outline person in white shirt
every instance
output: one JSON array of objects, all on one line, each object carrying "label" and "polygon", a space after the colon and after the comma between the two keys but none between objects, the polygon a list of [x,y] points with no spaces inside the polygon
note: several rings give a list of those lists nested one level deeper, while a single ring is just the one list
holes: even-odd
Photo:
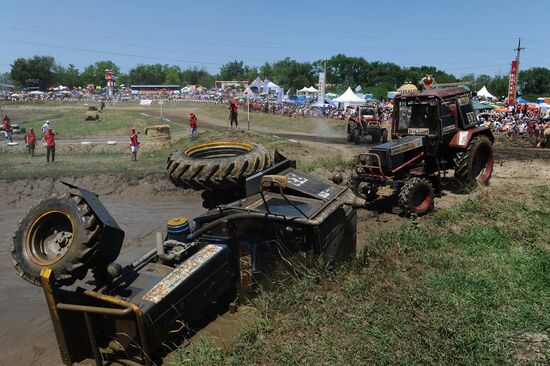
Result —
[{"label": "person in white shirt", "polygon": [[46,134],[47,133],[49,128],[50,128],[50,122],[48,119],[43,125],[41,129],[42,129],[43,134]]}]

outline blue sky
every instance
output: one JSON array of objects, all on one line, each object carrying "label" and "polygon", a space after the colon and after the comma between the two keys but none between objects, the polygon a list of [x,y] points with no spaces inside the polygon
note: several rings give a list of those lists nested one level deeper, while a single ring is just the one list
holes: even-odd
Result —
[{"label": "blue sky", "polygon": [[538,66],[550,67],[550,36],[546,26],[550,17],[550,0],[534,0],[521,2],[504,0],[478,1],[465,0],[459,1],[432,0],[400,1],[216,1],[44,1],[29,0],[3,2],[0,38],[0,72],[9,71],[12,60],[37,54],[54,56],[61,65],[75,64],[80,70],[95,61],[111,59],[125,71],[140,63],[176,64],[182,67],[200,66],[215,74],[223,63],[236,59],[255,66],[289,57],[302,61],[313,61],[341,53],[352,56],[361,56],[370,61],[389,61],[403,66],[433,65],[458,76],[468,73],[507,74],[519,36],[526,49],[522,54],[521,69]]}]

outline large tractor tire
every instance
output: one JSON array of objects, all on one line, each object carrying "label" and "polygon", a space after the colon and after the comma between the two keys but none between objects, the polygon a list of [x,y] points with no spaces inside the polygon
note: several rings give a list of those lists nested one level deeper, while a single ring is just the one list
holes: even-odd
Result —
[{"label": "large tractor tire", "polygon": [[43,268],[50,268],[57,285],[69,285],[85,277],[88,267],[84,264],[93,259],[93,255],[96,253],[100,235],[103,227],[93,212],[80,196],[72,194],[65,194],[61,196],[55,196],[42,200],[35,206],[29,209],[25,217],[21,219],[17,230],[13,235],[13,244],[11,251],[14,261],[14,266],[22,278],[35,285],[40,285],[40,273]]},{"label": "large tractor tire", "polygon": [[353,140],[356,145],[359,145],[361,142],[361,131],[357,128],[355,129],[354,130]]},{"label": "large tractor tire", "polygon": [[346,141],[348,142],[352,142],[354,141],[354,137],[355,123],[351,124],[352,123],[348,123],[347,130]]},{"label": "large tractor tire", "polygon": [[192,146],[185,150],[178,150],[169,156],[167,163],[167,170],[171,180],[175,185],[186,189],[203,190],[228,190],[243,189],[245,179],[271,166],[272,160],[268,152],[264,147],[254,144],[234,142],[214,142]]},{"label": "large tractor tire", "polygon": [[492,144],[488,137],[481,135],[473,137],[466,149],[456,152],[454,159],[455,169],[455,176],[463,185],[469,189],[473,189],[478,185],[488,185],[492,174],[494,161],[493,156],[493,149]]},{"label": "large tractor tire", "polygon": [[424,215],[432,211],[434,207],[434,189],[430,181],[427,178],[413,177],[406,180],[406,181],[400,191],[399,196],[399,203],[407,217],[411,216],[413,214],[420,216]]}]

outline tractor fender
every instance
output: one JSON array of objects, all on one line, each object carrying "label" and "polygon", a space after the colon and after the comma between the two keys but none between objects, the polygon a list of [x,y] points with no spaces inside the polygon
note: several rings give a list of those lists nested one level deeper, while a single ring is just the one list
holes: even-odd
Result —
[{"label": "tractor fender", "polygon": [[456,132],[449,144],[449,147],[458,148],[466,148],[470,142],[473,137],[481,134],[486,136],[494,143],[494,137],[489,127],[484,127],[480,126],[471,129],[465,130],[460,130]]}]

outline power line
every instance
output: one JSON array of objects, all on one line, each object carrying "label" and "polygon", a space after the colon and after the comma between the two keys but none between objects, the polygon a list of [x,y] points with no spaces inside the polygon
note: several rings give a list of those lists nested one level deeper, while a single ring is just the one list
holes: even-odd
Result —
[{"label": "power line", "polygon": [[56,45],[34,42],[15,39],[4,37],[0,37],[2,40],[33,45],[38,46],[44,46],[54,48],[64,49],[87,52],[130,57],[149,59],[160,60],[167,60],[186,63],[202,65],[203,64],[207,64],[211,65],[222,66],[222,64],[218,63],[199,61],[171,58],[162,58],[154,56],[150,56],[133,54],[117,52],[113,52],[101,50],[93,49],[81,48],[65,46]]},{"label": "power line", "polygon": [[[254,29],[255,33],[279,35],[292,36],[317,37],[343,39],[341,38],[387,40],[410,40],[439,41],[476,41],[485,40],[489,41],[500,40],[507,40],[516,39],[511,37],[465,38],[441,37],[416,37],[375,35],[371,36],[348,34],[337,34],[333,33],[329,34],[298,32],[287,32],[259,29]],[[55,14],[51,13],[49,14],[54,17],[93,19],[113,23],[146,24],[176,28],[193,29],[203,29],[250,33],[250,29],[230,27],[231,28],[209,25],[196,24],[188,25],[154,21],[146,19],[135,19],[130,21],[123,18],[113,18],[105,17],[76,15],[71,13],[63,13],[56,12]],[[12,10],[12,11],[26,14],[33,13],[43,16],[48,12],[32,10]]]}]

